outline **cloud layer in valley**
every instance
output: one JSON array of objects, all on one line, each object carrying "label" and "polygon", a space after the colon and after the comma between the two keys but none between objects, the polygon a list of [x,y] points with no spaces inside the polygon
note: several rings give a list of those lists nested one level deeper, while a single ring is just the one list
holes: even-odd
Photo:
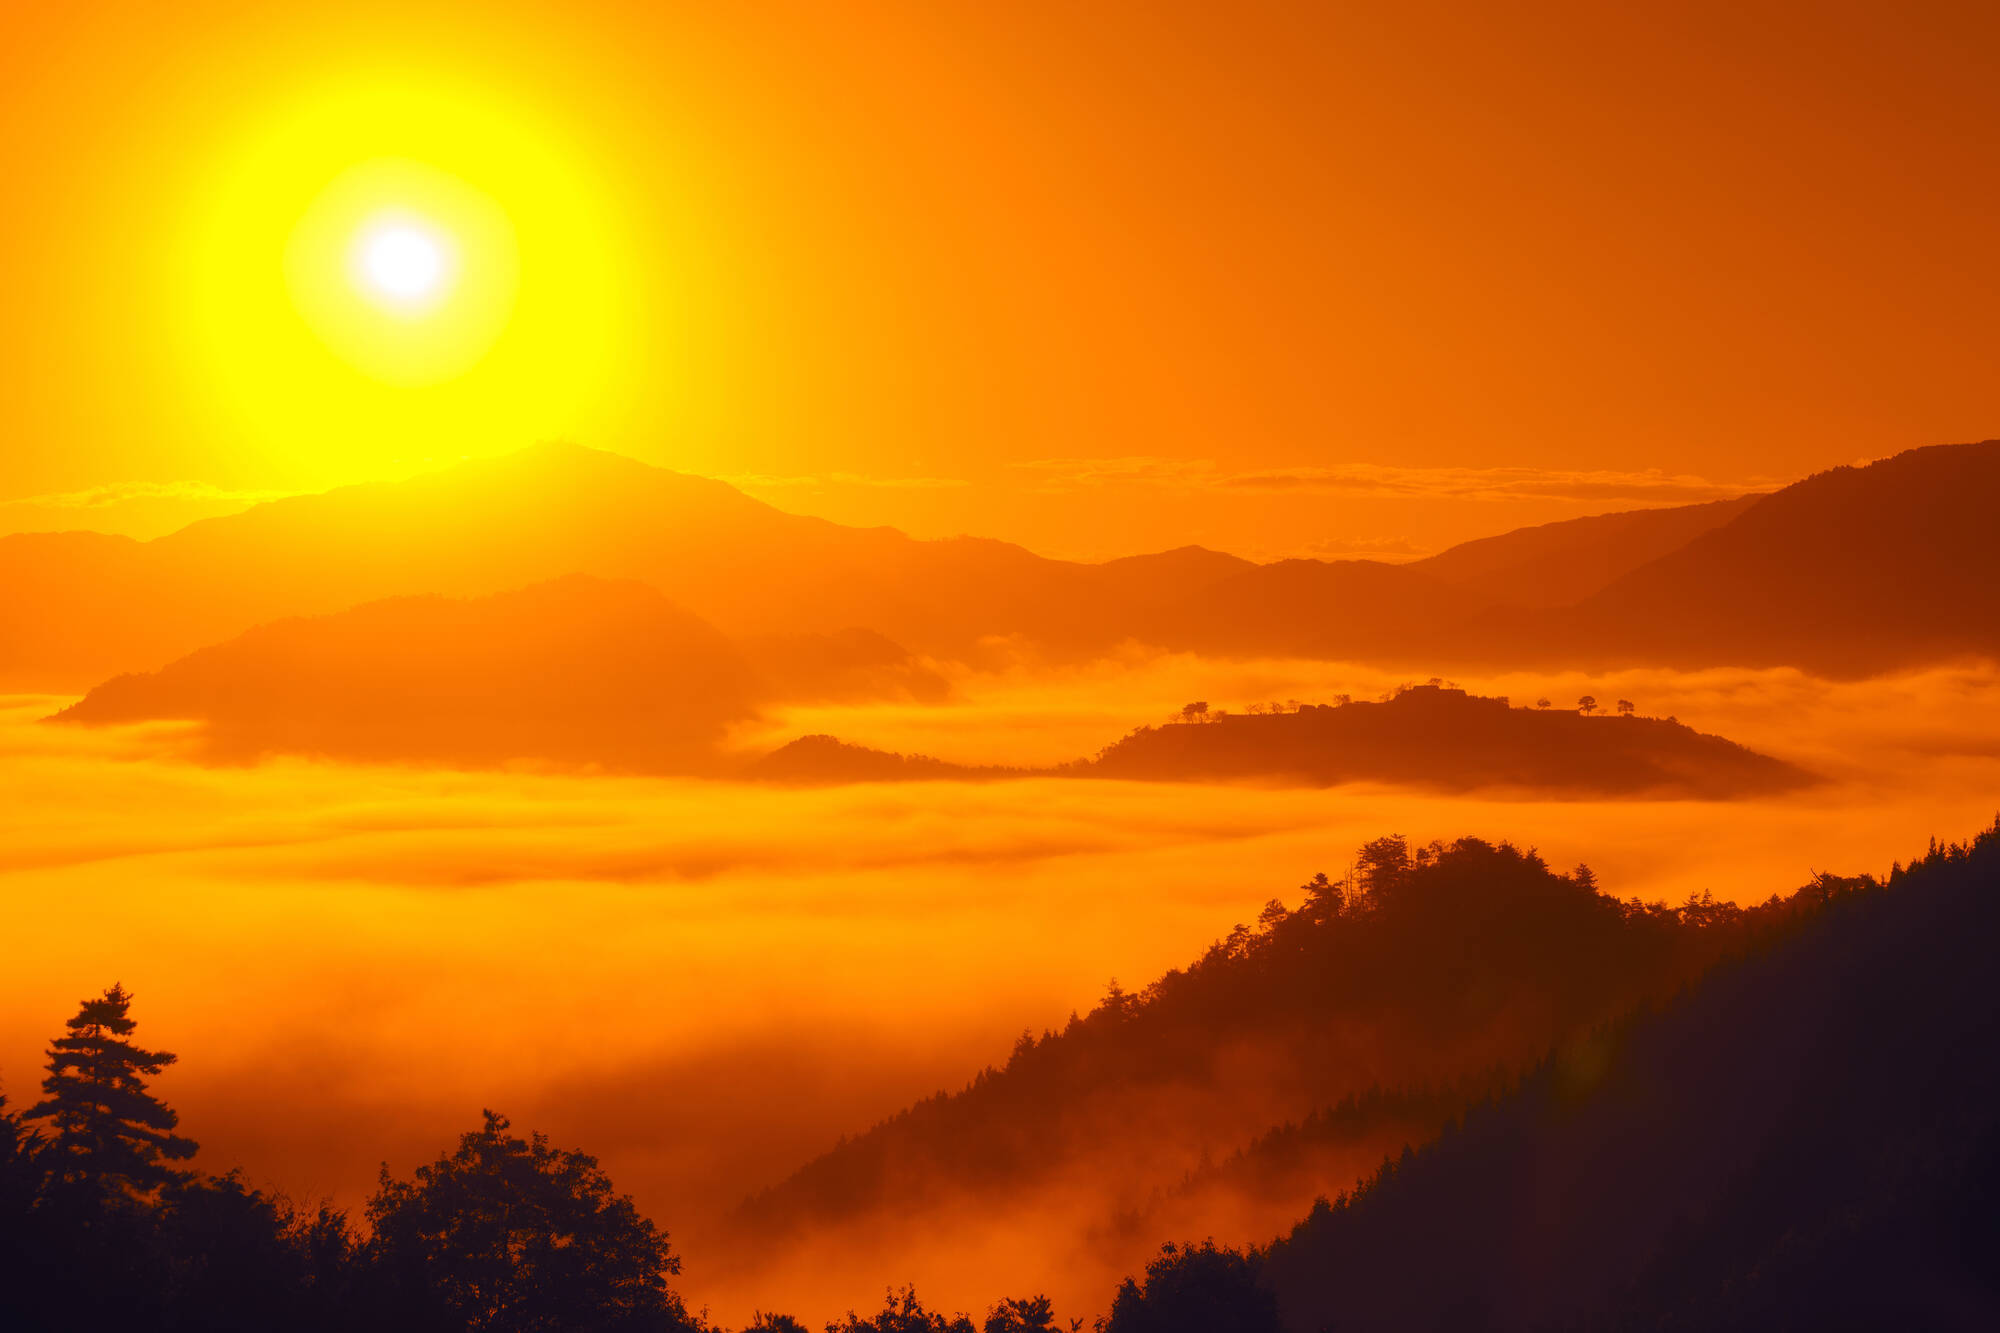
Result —
[{"label": "cloud layer in valley", "polygon": [[[160,1084],[215,1163],[242,1162],[253,1180],[355,1204],[383,1159],[404,1171],[493,1106],[593,1152],[689,1252],[688,1292],[703,1300],[703,1235],[717,1214],[835,1140],[1005,1057],[1015,1035],[1091,1007],[1114,975],[1133,987],[1186,960],[1321,869],[1340,874],[1358,843],[1391,830],[1422,840],[1471,834],[1535,845],[1558,867],[1588,860],[1610,892],[1679,901],[1696,890],[1754,899],[1798,886],[1812,870],[1865,871],[1991,821],[2000,768],[1995,675],[1972,667],[1835,684],[1790,672],[1508,676],[1461,683],[1525,700],[1619,697],[1809,766],[1833,780],[1808,792],[1735,804],[1447,798],[1362,786],[1313,791],[1062,781],[874,786],[808,791],[514,768],[480,772],[278,761],[251,767],[199,767],[174,758],[185,727],[53,728],[35,722],[65,700],[15,697],[0,712],[0,885],[21,950],[0,984],[0,1087],[16,1102],[32,1097],[45,1043],[78,997],[120,980],[138,994],[144,1037],[183,1056]],[[796,709],[739,744],[821,729],[864,743],[972,760],[1036,763],[1078,756],[1197,697],[1231,709],[1259,699],[1369,697],[1399,683],[1385,674],[1329,663],[1226,663],[1161,654],[1055,672],[1032,667],[959,679],[956,705]],[[940,1257],[934,1270],[811,1275],[811,1290],[764,1292],[769,1304],[848,1290],[863,1304],[890,1278],[936,1279],[939,1299],[970,1307],[995,1295]]]}]

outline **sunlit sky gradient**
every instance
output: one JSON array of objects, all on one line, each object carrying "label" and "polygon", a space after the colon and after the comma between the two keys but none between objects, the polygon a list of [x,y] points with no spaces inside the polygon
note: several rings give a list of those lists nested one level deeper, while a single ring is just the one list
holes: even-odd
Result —
[{"label": "sunlit sky gradient", "polygon": [[[82,525],[150,532],[263,495],[389,475],[558,436],[742,483],[783,507],[935,535],[972,530],[1061,554],[1104,555],[1195,541],[1254,554],[1405,554],[1526,522],[1716,494],[1910,446],[2000,435],[1999,251],[1990,240],[2000,189],[2000,12],[1989,5],[1329,6],[354,4],[315,8],[196,2],[17,9],[0,53],[0,281],[3,285],[0,529]],[[401,161],[498,210],[520,266],[498,322],[456,338],[423,374],[386,374],[305,314],[285,267],[297,226],[345,173]]]}]

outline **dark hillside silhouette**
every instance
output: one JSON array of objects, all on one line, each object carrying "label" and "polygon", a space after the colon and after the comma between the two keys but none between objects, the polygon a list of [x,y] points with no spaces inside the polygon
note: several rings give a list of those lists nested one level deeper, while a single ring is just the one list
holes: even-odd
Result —
[{"label": "dark hillside silhouette", "polygon": [[[2000,1069],[1987,1055],[2000,1012],[1988,955],[2000,929],[2000,823],[1967,846],[1943,846],[1881,881],[1820,875],[1794,896],[1743,909],[1701,898],[1675,910],[1601,897],[1587,871],[1556,876],[1532,854],[1471,839],[1414,849],[1392,836],[1360,848],[1350,877],[1313,880],[1296,912],[1274,906],[1195,963],[1035,1040],[955,1097],[932,1099],[848,1145],[753,1205],[737,1256],[753,1267],[790,1244],[801,1204],[842,1213],[857,1240],[894,1240],[902,1223],[949,1244],[952,1220],[927,1206],[950,1193],[1004,1218],[1006,1186],[1036,1168],[1104,1192],[1077,1132],[1113,1084],[1127,1087],[1109,1131],[1121,1141],[1217,1125],[1216,1116],[1149,1118],[1166,1085],[1213,1079],[1221,1096],[1256,1103],[1276,1074],[1325,1085],[1357,1071],[1362,1027],[1387,1037],[1365,1064],[1450,1063],[1477,1034],[1550,1050],[1517,1084],[1497,1065],[1447,1084],[1373,1088],[1279,1127],[1171,1193],[1239,1229],[1249,1217],[1221,1186],[1338,1193],[1267,1249],[1084,1237],[1101,1252],[1107,1333],[1378,1329],[1990,1328],[2000,1309],[2000,1233],[1989,1206],[2000,1181]],[[130,995],[117,986],[83,1005],[52,1048],[46,1101],[23,1116],[0,1102],[0,1326],[29,1333],[111,1330],[438,1333],[721,1333],[675,1291],[679,1256],[588,1155],[515,1133],[497,1113],[407,1178],[386,1169],[360,1223],[182,1165],[194,1150],[147,1081],[175,1057],[134,1046]],[[1042,1295],[996,1301],[983,1321],[931,1309],[910,1286],[890,1289],[879,1312],[833,1319],[831,1333],[1040,1333],[1079,1328]],[[1302,1171],[1314,1148],[1370,1138],[1369,1125],[1409,1135],[1359,1189],[1352,1164]],[[1288,1034],[1281,1061],[1245,1062],[1246,1037]],[[807,1323],[766,1313],[750,1329],[799,1333]],[[1188,1222],[1168,1209],[1141,1216],[1133,1230]]]},{"label": "dark hillside silhouette", "polygon": [[1702,534],[1735,520],[1763,497],[1753,493],[1736,499],[1667,508],[1638,510],[1565,520],[1462,543],[1431,557],[1411,562],[1408,568],[1504,605],[1546,609],[1571,605],[1595,593],[1629,571],[1680,548]]},{"label": "dark hillside silhouette", "polygon": [[2000,1066],[1990,1056],[2000,1014],[1990,955],[2000,932],[2000,825],[1969,845],[1939,848],[1885,882],[1821,876],[1798,894],[1801,924],[1659,1010],[1565,1045],[1515,1094],[1474,1112],[1432,1145],[1401,1156],[1355,1197],[1316,1211],[1262,1263],[1289,1329],[1544,1329],[1991,1328],[2000,1316],[2000,1235],[1991,1206],[2000,1182]]},{"label": "dark hillside silhouette", "polygon": [[[927,1100],[833,1149],[739,1210],[729,1260],[755,1273],[797,1243],[862,1259],[926,1248],[1010,1220],[1077,1254],[1078,1269],[1107,1278],[1140,1262],[1160,1237],[1139,1231],[1146,1217],[1179,1218],[1165,1191],[1247,1144],[1262,1173],[1253,1191],[1206,1190],[1198,1197],[1229,1206],[1206,1230],[1277,1228],[1301,1213],[1316,1193],[1345,1188],[1388,1150],[1432,1132],[1463,1103],[1440,1104],[1455,1089],[1472,1098],[1552,1045],[1687,982],[1717,958],[1788,918],[1786,904],[1746,910],[1698,901],[1678,910],[1620,902],[1597,893],[1589,874],[1557,875],[1533,853],[1471,839],[1414,849],[1391,837],[1363,847],[1351,877],[1313,880],[1295,911],[1272,904],[1255,930],[1239,927],[1187,969],[1170,972],[1137,994],[1114,988],[1099,1006],[1057,1032],[1024,1035],[1004,1067],[984,1071],[962,1090]],[[1080,1187],[1097,1201],[1095,1216],[1073,1202]]]}]

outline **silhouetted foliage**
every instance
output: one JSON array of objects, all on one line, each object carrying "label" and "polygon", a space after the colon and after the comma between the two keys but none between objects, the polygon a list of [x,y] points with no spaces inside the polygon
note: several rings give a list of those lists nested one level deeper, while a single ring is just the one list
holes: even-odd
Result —
[{"label": "silhouetted foliage", "polygon": [[157,1076],[177,1058],[170,1052],[144,1050],[127,1040],[137,1025],[129,1015],[131,995],[116,984],[99,997],[81,1002],[78,1014],[67,1022],[67,1034],[51,1043],[43,1100],[25,1113],[25,1120],[47,1119],[52,1129],[52,1169],[67,1181],[94,1181],[107,1187],[144,1192],[160,1188],[181,1174],[167,1163],[192,1158],[198,1145],[174,1133],[179,1117],[147,1090],[146,1079]]},{"label": "silhouetted foliage", "polygon": [[1138,1203],[1154,1190],[1171,1209],[1181,1165],[1204,1180],[1203,1153],[1222,1158],[1289,1122],[1373,1096],[1375,1111],[1340,1118],[1321,1146],[1292,1156],[1292,1174],[1259,1182],[1276,1226],[1304,1209],[1316,1192],[1344,1187],[1383,1151],[1422,1137],[1570,1035],[1672,991],[1782,918],[1788,907],[1764,907],[1733,915],[1617,901],[1550,869],[1533,851],[1471,839],[1416,847],[1390,836],[1361,849],[1352,877],[1315,876],[1295,910],[1264,909],[1255,928],[1238,926],[1185,969],[1173,969],[1138,992],[1114,985],[1095,1009],[1057,1031],[1018,1038],[1004,1067],[983,1071],[960,1091],[926,1099],[820,1157],[737,1210],[731,1229],[746,1254],[781,1253],[794,1237],[924,1216],[947,1228],[974,1197],[989,1216],[1060,1182],[1121,1172],[1131,1192],[1084,1228],[1132,1263],[1159,1237],[1137,1229],[1165,1220]]},{"label": "silhouetted foliage", "polygon": [[[1263,1260],[1290,1327],[1543,1329],[1991,1328],[2000,1323],[2000,1227],[1990,1204],[2000,1186],[2000,1069],[1990,1057],[1991,1033],[2000,1030],[2000,991],[1992,985],[1991,944],[2000,934],[2000,824],[1967,846],[1943,846],[1886,881],[1820,875],[1780,906],[1786,925],[1671,1002],[1563,1044],[1513,1095],[1474,1110],[1436,1141],[1389,1163],[1361,1190],[1319,1208]],[[1721,919],[1720,905],[1702,897],[1681,910],[1685,919]]]},{"label": "silhouetted foliage", "polygon": [[[1882,880],[1819,874],[1792,896],[1745,908],[1699,893],[1677,908],[1601,896],[1586,866],[1560,876],[1532,852],[1472,839],[1414,847],[1392,835],[1362,848],[1351,880],[1311,879],[1297,911],[1275,903],[1193,964],[1133,994],[1113,984],[1103,1004],[1059,1034],[1032,1035],[958,1098],[936,1098],[859,1141],[857,1161],[879,1172],[892,1140],[930,1147],[929,1168],[966,1173],[997,1116],[1011,1116],[1025,1151],[1045,1149],[1018,1108],[1092,1095],[1108,1074],[1131,1090],[1254,1035],[1304,1068],[1332,1059],[1325,1031],[1365,1019],[1390,1050],[1464,1036],[1491,1013],[1547,1012],[1545,1055],[1519,1079],[1502,1064],[1448,1084],[1369,1088],[1267,1133],[1214,1171],[1240,1183],[1389,1124],[1412,1132],[1366,1183],[1319,1202],[1288,1236],[1263,1250],[1171,1244],[1117,1289],[1102,1333],[1272,1333],[1281,1328],[1676,1330],[1996,1326],[2000,1318],[2000,1067],[1989,1056],[2000,1013],[1989,953],[2000,932],[2000,822],[1969,844],[1939,846]],[[0,1101],[0,1326],[12,1333],[266,1333],[629,1333],[715,1333],[667,1285],[680,1267],[665,1238],[585,1155],[514,1134],[497,1114],[407,1181],[384,1174],[362,1235],[330,1208],[305,1211],[242,1180],[170,1165],[193,1151],[143,1081],[173,1059],[131,1044],[130,996],[116,986],[83,1008],[52,1048],[47,1100],[22,1116]],[[873,1313],[828,1322],[827,1333],[976,1333],[972,1317],[932,1311],[906,1286]],[[991,1306],[982,1333],[1051,1333],[1062,1328],[1047,1297]],[[752,1330],[805,1333],[796,1318],[759,1314]]]},{"label": "silhouetted foliage", "polygon": [[1116,1292],[1105,1333],[1281,1333],[1277,1300],[1259,1281],[1259,1256],[1218,1247],[1211,1239],[1198,1246],[1167,1245],[1147,1267],[1143,1285],[1128,1278]]},{"label": "silhouetted foliage", "polygon": [[[1065,1328],[1056,1321],[1052,1303],[1047,1296],[1038,1295],[1030,1298],[1003,1299],[990,1310],[982,1327],[982,1333],[1066,1333]],[[1079,1326],[1078,1320],[1071,1328]]]},{"label": "silhouetted foliage", "polygon": [[850,1311],[843,1320],[830,1321],[826,1326],[826,1333],[978,1333],[969,1316],[962,1314],[948,1316],[925,1308],[912,1287],[907,1286],[899,1292],[891,1289],[886,1296],[883,1310],[871,1318],[865,1318]]},{"label": "silhouetted foliage", "polygon": [[513,1136],[506,1118],[487,1110],[482,1128],[462,1135],[457,1151],[417,1170],[411,1181],[393,1180],[384,1167],[379,1191],[368,1204],[372,1257],[415,1308],[442,1314],[453,1328],[500,1333],[554,1333],[580,1327],[605,1330],[668,1330],[689,1327],[686,1310],[666,1282],[681,1267],[664,1234],[637,1212],[629,1197],[617,1195],[594,1158],[580,1152],[553,1149],[543,1135]]}]

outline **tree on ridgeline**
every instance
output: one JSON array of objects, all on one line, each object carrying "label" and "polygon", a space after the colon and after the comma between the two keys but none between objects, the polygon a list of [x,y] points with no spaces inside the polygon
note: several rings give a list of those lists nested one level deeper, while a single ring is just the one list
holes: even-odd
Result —
[{"label": "tree on ridgeline", "polygon": [[970,1317],[962,1313],[949,1317],[939,1312],[928,1310],[916,1296],[913,1286],[906,1286],[899,1292],[892,1289],[887,1293],[883,1310],[872,1318],[864,1318],[850,1311],[843,1320],[830,1321],[826,1326],[827,1333],[979,1333]]},{"label": "tree on ridgeline", "polygon": [[1357,853],[1359,883],[1367,895],[1374,897],[1392,892],[1401,885],[1412,865],[1408,844],[1403,835],[1397,834],[1376,839],[1364,844]]},{"label": "tree on ridgeline", "polygon": [[[1023,1299],[1003,1299],[990,1310],[984,1322],[982,1333],[1067,1333],[1056,1321],[1051,1300],[1045,1294]],[[1069,1326],[1070,1330],[1080,1329],[1082,1320],[1072,1320]]]},{"label": "tree on ridgeline", "polygon": [[1548,710],[1552,705],[1552,701],[1546,697],[1539,697],[1535,703],[1535,707],[1540,710]]},{"label": "tree on ridgeline", "polygon": [[1218,1247],[1212,1239],[1199,1246],[1167,1244],[1147,1268],[1143,1285],[1129,1277],[1117,1290],[1108,1320],[1101,1326],[1106,1333],[1278,1333],[1282,1329],[1275,1296],[1259,1282],[1259,1255]]},{"label": "tree on ridgeline", "polygon": [[1580,713],[1587,716],[1598,708],[1598,702],[1594,696],[1586,694],[1579,699],[1577,707]]},{"label": "tree on ridgeline", "polygon": [[1625,699],[1618,699],[1615,705],[1616,711],[1620,716],[1629,717],[1634,715],[1636,706],[1632,701]]},{"label": "tree on ridgeline", "polygon": [[1307,914],[1309,921],[1322,922],[1338,918],[1347,909],[1347,887],[1344,881],[1332,881],[1322,870],[1300,888],[1305,898],[1300,912]]},{"label": "tree on ridgeline", "polygon": [[560,1333],[577,1328],[613,1333],[651,1333],[698,1328],[666,1281],[681,1270],[665,1233],[639,1214],[630,1197],[618,1194],[594,1158],[581,1152],[552,1149],[545,1135],[514,1136],[507,1118],[488,1110],[481,1128],[462,1135],[457,1151],[417,1170],[411,1181],[394,1180],[384,1166],[379,1190],[368,1203],[371,1256],[409,1315],[469,1333]]},{"label": "tree on ridgeline", "polygon": [[137,1026],[130,1016],[131,995],[116,983],[98,998],[82,1001],[77,1015],[66,1022],[67,1034],[51,1043],[43,1100],[25,1112],[24,1120],[49,1120],[53,1133],[49,1146],[55,1172],[68,1181],[87,1180],[141,1194],[152,1192],[187,1173],[168,1164],[190,1158],[198,1151],[196,1142],[175,1134],[179,1116],[150,1092],[146,1083],[176,1061],[174,1053],[141,1049],[128,1039]]}]

